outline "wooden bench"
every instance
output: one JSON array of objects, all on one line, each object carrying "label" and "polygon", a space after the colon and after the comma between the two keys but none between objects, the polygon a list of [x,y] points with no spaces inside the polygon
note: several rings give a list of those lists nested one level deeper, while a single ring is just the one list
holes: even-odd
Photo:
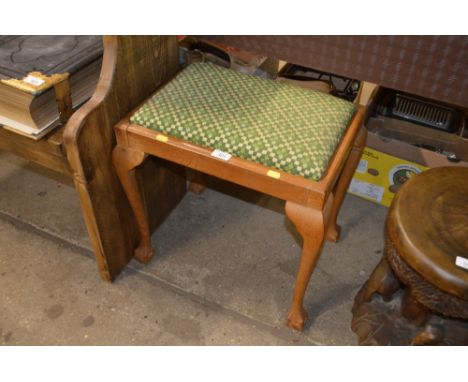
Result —
[{"label": "wooden bench", "polygon": [[[8,151],[70,177],[73,181],[79,197],[84,218],[102,279],[112,281],[132,258],[133,249],[137,240],[134,219],[126,198],[112,165],[111,154],[116,142],[113,127],[119,120],[146,98],[175,73],[178,67],[178,50],[176,38],[168,36],[107,36],[103,38],[104,52],[101,74],[96,90],[91,99],[73,114],[66,125],[60,127],[39,141],[34,141],[4,129],[0,129],[0,150]],[[153,230],[180,200],[185,192],[185,174],[182,168],[169,165],[157,160],[149,160],[137,173],[143,192],[145,207],[151,217],[150,226]],[[163,196],[165,201],[155,212],[155,200]],[[162,187],[171,187],[171,193],[164,193]]]},{"label": "wooden bench", "polygon": [[[286,214],[294,224],[304,240],[302,254],[291,308],[286,322],[289,327],[299,330],[303,329],[308,315],[303,306],[303,298],[312,272],[317,262],[325,238],[336,242],[340,233],[336,222],[337,216],[348,186],[361,155],[366,137],[366,130],[362,126],[364,108],[360,107],[344,122],[343,131],[326,160],[323,171],[302,176],[288,171],[289,166],[281,167],[282,159],[277,166],[267,165],[260,160],[249,159],[245,151],[256,151],[253,147],[239,149],[230,153],[216,151],[216,144],[202,144],[193,137],[197,134],[202,134],[201,141],[216,130],[216,126],[229,123],[223,119],[229,115],[234,118],[232,126],[243,126],[239,134],[261,135],[263,130],[269,134],[275,129],[280,129],[280,133],[295,133],[294,127],[290,130],[281,130],[283,125],[276,126],[274,120],[281,120],[283,114],[293,117],[301,114],[300,109],[307,104],[291,104],[285,109],[276,111],[272,106],[287,95],[298,92],[297,98],[309,103],[309,98],[317,98],[317,102],[346,103],[331,96],[274,82],[270,80],[259,79],[208,64],[194,64],[184,70],[151,98],[116,125],[117,145],[113,154],[114,164],[134,212],[138,224],[140,241],[134,256],[145,263],[155,254],[151,246],[148,217],[134,171],[147,157],[154,156],[181,165],[199,172],[217,177],[284,200]],[[320,126],[326,115],[312,107],[311,123]],[[253,100],[269,95],[273,97],[273,101],[267,99],[251,111]],[[223,83],[228,83],[226,90],[238,89],[242,96],[236,97],[236,93],[225,94],[218,89],[223,87]],[[258,130],[250,129],[257,117],[265,121],[258,126]],[[309,135],[314,135],[316,131],[308,129],[300,138],[305,139]],[[276,151],[276,144],[267,145],[265,151]],[[184,123],[196,126],[191,130],[185,131]],[[228,129],[221,134],[229,135],[232,130]],[[165,107],[166,114],[157,114]],[[224,143],[229,144],[231,138],[225,138]],[[258,93],[257,89],[265,89],[265,93]],[[206,113],[208,119],[200,122]],[[273,123],[274,129],[266,130]],[[320,144],[316,152],[322,152]],[[329,127],[325,121],[324,131]],[[276,115],[268,115],[269,110]],[[191,109],[192,99],[195,106]],[[293,113],[287,110],[294,108]],[[217,101],[224,97],[224,101]],[[241,120],[247,116],[248,120]]]}]

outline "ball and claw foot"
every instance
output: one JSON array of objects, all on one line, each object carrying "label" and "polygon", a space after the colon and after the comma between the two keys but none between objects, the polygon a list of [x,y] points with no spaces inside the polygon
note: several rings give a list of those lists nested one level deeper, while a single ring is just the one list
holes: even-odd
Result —
[{"label": "ball and claw foot", "polygon": [[291,310],[288,315],[286,325],[290,328],[298,331],[302,331],[303,330],[308,318],[308,313],[305,309],[301,307],[301,310]]},{"label": "ball and claw foot", "polygon": [[340,235],[341,228],[340,226],[336,224],[331,224],[327,231],[326,238],[329,241],[334,243],[338,242]]},{"label": "ball and claw foot", "polygon": [[146,265],[155,254],[154,248],[145,246],[140,246],[135,249],[134,256],[136,260]]}]

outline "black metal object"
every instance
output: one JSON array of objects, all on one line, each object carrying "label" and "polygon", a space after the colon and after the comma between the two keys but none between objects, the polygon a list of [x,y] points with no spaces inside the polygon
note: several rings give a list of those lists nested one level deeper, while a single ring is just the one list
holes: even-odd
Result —
[{"label": "black metal object", "polygon": [[208,61],[227,68],[231,67],[231,58],[227,52],[220,48],[208,43],[190,38],[185,38],[180,43],[181,53],[180,60],[183,65],[189,64],[195,62],[203,62]]},{"label": "black metal object", "polygon": [[326,72],[320,71],[315,69],[288,63],[282,69],[279,74],[279,76],[296,80],[305,81],[310,81],[312,80],[325,82],[329,84],[331,89],[330,94],[353,102],[359,92],[360,81]]},{"label": "black metal object", "polygon": [[428,101],[427,100],[399,93],[390,93],[388,96],[384,97],[383,102],[378,105],[377,112],[379,114],[385,116],[404,120],[446,132],[453,133],[459,129],[461,114],[458,110]]}]

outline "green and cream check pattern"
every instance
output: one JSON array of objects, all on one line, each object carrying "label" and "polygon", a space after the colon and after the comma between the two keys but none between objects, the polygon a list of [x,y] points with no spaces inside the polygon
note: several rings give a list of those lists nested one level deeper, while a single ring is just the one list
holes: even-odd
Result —
[{"label": "green and cream check pattern", "polygon": [[312,180],[320,180],[355,110],[354,104],[323,93],[253,76],[216,66],[209,63],[197,63],[189,66],[158,92],[131,117],[131,122],[208,148],[222,150],[235,156]]}]

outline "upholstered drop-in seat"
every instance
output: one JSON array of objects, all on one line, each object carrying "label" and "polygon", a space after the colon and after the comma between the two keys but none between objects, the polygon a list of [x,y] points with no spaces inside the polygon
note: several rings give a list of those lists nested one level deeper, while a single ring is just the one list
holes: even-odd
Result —
[{"label": "upholstered drop-in seat", "polygon": [[197,63],[189,66],[145,103],[131,118],[131,122],[162,133],[212,149],[218,149],[240,158],[313,180],[321,179],[335,150],[355,111],[354,104],[320,92],[248,75],[220,67],[210,63]]}]

